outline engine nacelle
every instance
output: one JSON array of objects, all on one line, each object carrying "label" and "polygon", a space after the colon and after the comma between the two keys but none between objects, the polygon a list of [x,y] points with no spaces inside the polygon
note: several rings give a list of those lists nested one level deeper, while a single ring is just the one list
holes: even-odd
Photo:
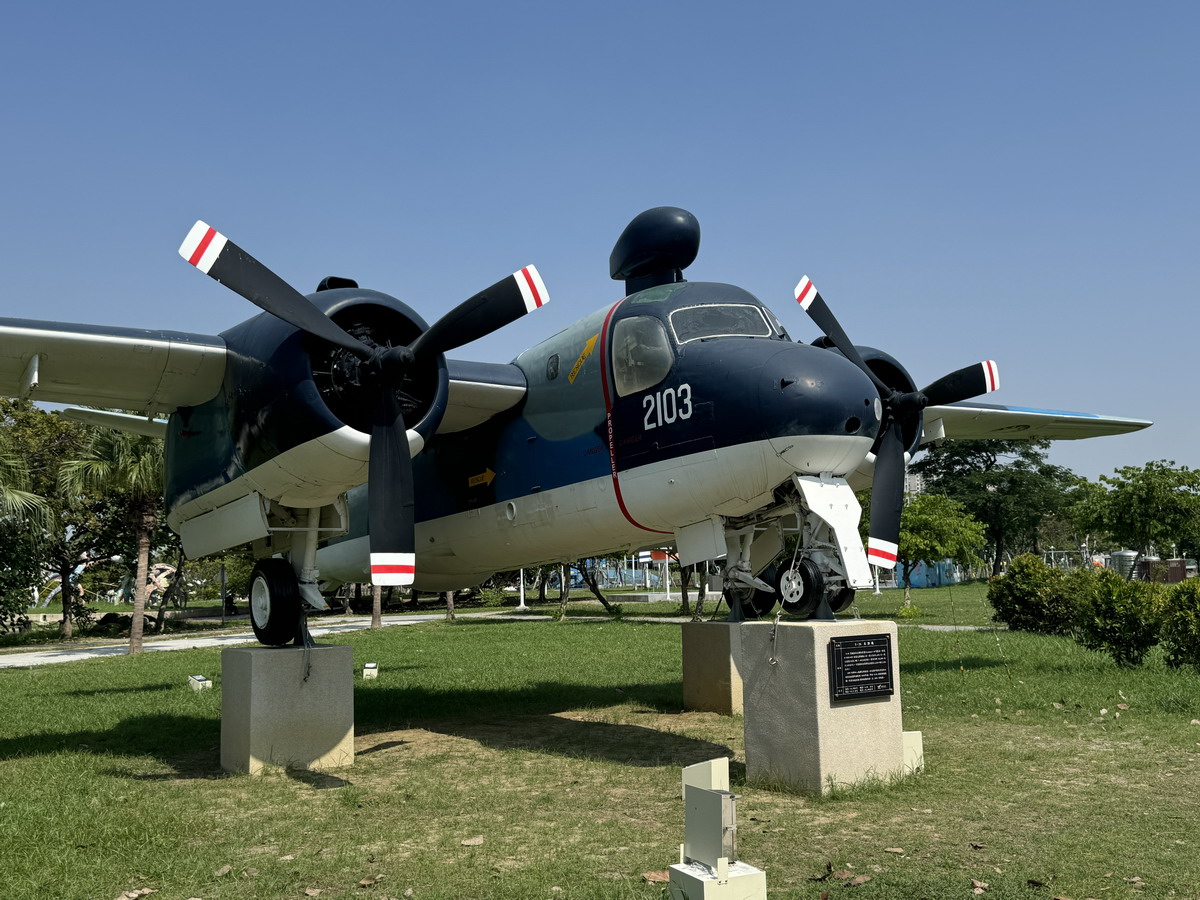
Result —
[{"label": "engine nacelle", "polygon": [[[222,333],[228,349],[223,390],[210,401],[172,414],[167,440],[170,480],[166,487],[169,522],[177,532],[183,523],[219,509],[252,493],[286,507],[305,508],[331,505],[344,491],[366,481],[372,413],[378,399],[373,387],[360,383],[356,358],[265,312]],[[356,288],[339,288],[317,292],[308,298],[354,336],[371,345],[407,345],[429,326],[413,309],[384,293]],[[414,450],[435,434],[448,405],[449,380],[444,357],[436,356],[413,368],[397,392]]]}]

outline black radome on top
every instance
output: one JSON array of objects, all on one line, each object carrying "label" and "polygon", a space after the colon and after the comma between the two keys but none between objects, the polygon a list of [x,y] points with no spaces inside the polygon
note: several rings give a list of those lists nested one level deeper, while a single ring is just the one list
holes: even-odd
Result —
[{"label": "black radome on top", "polygon": [[682,271],[696,259],[700,241],[700,226],[695,216],[686,210],[675,207],[659,207],[642,212],[631,220],[618,239],[610,256],[610,275],[613,280],[625,280],[628,295],[658,285],[683,281]]}]

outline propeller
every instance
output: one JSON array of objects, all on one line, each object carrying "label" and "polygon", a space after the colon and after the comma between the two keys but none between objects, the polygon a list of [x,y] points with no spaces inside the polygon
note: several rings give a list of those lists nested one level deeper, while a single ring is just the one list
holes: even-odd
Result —
[{"label": "propeller", "polygon": [[407,346],[374,347],[352,336],[306,298],[259,261],[203,221],[196,222],[178,251],[189,263],[265,311],[303,331],[349,352],[359,360],[359,381],[376,394],[375,411],[372,421],[368,468],[368,511],[372,584],[410,586],[415,578],[415,519],[412,465],[403,411],[396,394],[409,370],[421,361],[456,348],[492,332],[549,302],[548,293],[535,267],[528,266],[457,305]]},{"label": "propeller", "polygon": [[904,493],[905,445],[902,435],[915,431],[921,412],[928,406],[952,403],[989,393],[999,387],[998,367],[994,361],[985,361],[962,368],[937,379],[920,391],[904,392],[890,387],[869,368],[809,278],[805,276],[796,286],[794,293],[796,300],[841,353],[869,376],[879,391],[883,410],[875,457],[868,545],[868,560],[881,568],[894,568],[896,564]]}]

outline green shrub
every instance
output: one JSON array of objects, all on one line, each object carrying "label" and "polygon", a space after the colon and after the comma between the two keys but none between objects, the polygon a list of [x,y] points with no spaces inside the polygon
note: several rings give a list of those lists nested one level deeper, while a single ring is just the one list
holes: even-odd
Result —
[{"label": "green shrub", "polygon": [[476,590],[476,596],[485,607],[498,607],[506,605],[510,600],[514,606],[517,601],[516,595],[510,595],[501,588],[491,587],[483,587]]},{"label": "green shrub", "polygon": [[915,618],[920,617],[921,613],[920,609],[916,606],[910,604],[899,607],[894,617],[903,619],[908,618]]},{"label": "green shrub", "polygon": [[1004,623],[1014,630],[1056,635],[1070,633],[1075,617],[1073,605],[1062,590],[1063,576],[1061,572],[1048,566],[1037,556],[1026,554],[1017,557],[1010,563],[1006,574],[993,580],[988,589],[988,599],[994,610],[994,620]]},{"label": "green shrub", "polygon": [[1200,578],[1193,578],[1174,586],[1163,594],[1159,607],[1161,641],[1165,650],[1167,663],[1174,667],[1190,665],[1200,673]]},{"label": "green shrub", "polygon": [[1158,584],[1128,581],[1112,570],[1084,570],[1075,571],[1063,579],[1063,590],[1072,600],[1077,611],[1075,639],[1089,649],[1107,652],[1119,666],[1130,667],[1141,664],[1146,654],[1159,640],[1159,610],[1163,588]]}]

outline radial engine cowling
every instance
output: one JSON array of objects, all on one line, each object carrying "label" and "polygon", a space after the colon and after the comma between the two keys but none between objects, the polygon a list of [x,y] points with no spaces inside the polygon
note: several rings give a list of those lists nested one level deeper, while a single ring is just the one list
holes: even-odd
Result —
[{"label": "radial engine cowling", "polygon": [[[348,333],[371,347],[409,345],[429,327],[418,314],[402,302],[383,293],[357,288],[338,288],[310,295],[310,299]],[[370,433],[376,401],[375,394],[361,383],[359,361],[346,350],[311,337],[308,341],[313,381],[328,410],[343,423],[365,434]],[[417,432],[425,442],[435,433],[445,413],[448,394],[448,377],[444,357],[438,356],[409,368],[397,393],[408,429]]]},{"label": "radial engine cowling", "polygon": [[[229,352],[223,393],[213,400],[177,414],[179,425],[168,429],[167,452],[170,459],[167,498],[172,527],[251,490],[282,505],[300,509],[332,504],[341,493],[367,480],[372,411],[378,395],[371,387],[362,385],[350,354],[302,331],[265,312],[223,333]],[[311,300],[354,336],[370,344],[404,345],[428,328],[426,322],[408,306],[385,294],[358,288],[339,288],[310,295]],[[434,355],[409,370],[398,391],[414,454],[436,432],[447,407],[448,378],[444,356]],[[232,445],[229,456],[213,452],[225,439]],[[233,482],[241,489],[217,490]]]}]

